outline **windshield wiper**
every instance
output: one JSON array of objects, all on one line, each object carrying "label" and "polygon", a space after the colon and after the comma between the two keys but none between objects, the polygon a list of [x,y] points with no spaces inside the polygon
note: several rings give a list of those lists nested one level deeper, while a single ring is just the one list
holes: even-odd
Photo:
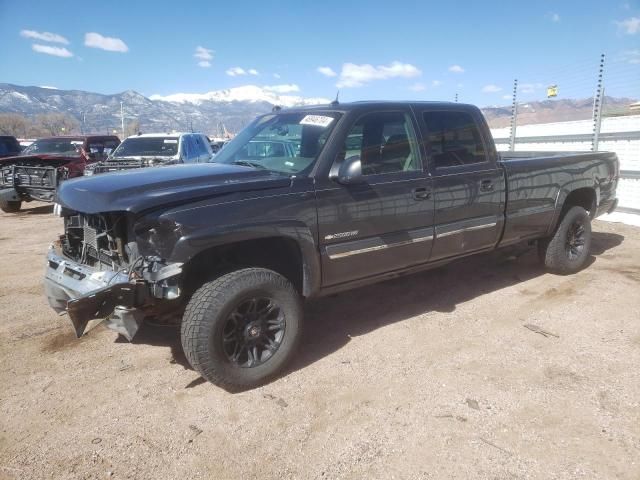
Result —
[{"label": "windshield wiper", "polygon": [[231,163],[235,165],[247,166],[260,169],[267,170],[267,167],[259,163],[246,160],[238,160]]}]

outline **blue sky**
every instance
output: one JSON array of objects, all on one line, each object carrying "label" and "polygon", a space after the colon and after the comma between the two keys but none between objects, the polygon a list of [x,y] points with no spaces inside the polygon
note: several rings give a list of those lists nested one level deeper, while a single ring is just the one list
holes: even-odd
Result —
[{"label": "blue sky", "polygon": [[640,97],[640,7],[637,1],[611,0],[430,2],[426,1],[280,1],[232,2],[190,1],[180,2],[142,1],[117,2],[57,1],[25,2],[0,0],[0,82],[114,93],[131,89],[148,96],[153,94],[198,93],[244,85],[281,86],[280,90],[308,97],[334,97],[339,84],[341,100],[376,99],[419,99],[452,100],[457,92],[461,100],[483,105],[508,104],[514,77],[521,83],[520,100],[544,99],[547,84],[558,83],[561,97],[587,97],[594,93],[599,53],[607,53],[608,95]]}]

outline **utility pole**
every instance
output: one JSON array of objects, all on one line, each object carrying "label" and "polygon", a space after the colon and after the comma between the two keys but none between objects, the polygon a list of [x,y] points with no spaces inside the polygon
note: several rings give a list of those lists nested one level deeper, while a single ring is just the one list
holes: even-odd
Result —
[{"label": "utility pole", "polygon": [[605,54],[601,54],[599,68],[598,78],[596,91],[594,96],[593,111],[593,122],[592,145],[592,151],[598,151],[602,117],[602,110],[604,99],[604,90],[603,79],[605,58]]},{"label": "utility pole", "polygon": [[510,145],[509,150],[514,152],[515,148],[516,138],[517,114],[517,88],[518,80],[516,78],[514,82],[512,102],[512,110],[510,128]]},{"label": "utility pole", "polygon": [[458,103],[458,94],[456,91],[455,96],[455,103]]},{"label": "utility pole", "polygon": [[124,121],[123,106],[123,102],[120,102],[121,112],[121,125],[122,137],[123,141],[125,137],[125,126]]}]

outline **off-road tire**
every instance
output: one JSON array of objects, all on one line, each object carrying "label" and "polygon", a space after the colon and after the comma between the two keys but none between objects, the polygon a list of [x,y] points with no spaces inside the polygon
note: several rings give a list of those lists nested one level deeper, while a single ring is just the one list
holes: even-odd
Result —
[{"label": "off-road tire", "polygon": [[0,210],[1,210],[6,213],[14,213],[18,212],[21,208],[22,201],[0,201]]},{"label": "off-road tire", "polygon": [[[181,326],[181,339],[184,352],[191,366],[207,380],[228,390],[235,391],[256,387],[267,382],[279,373],[294,353],[300,340],[303,314],[301,297],[291,283],[281,275],[273,271],[261,268],[246,268],[229,273],[205,284],[196,291],[186,307]],[[285,322],[284,332],[279,347],[264,363],[251,367],[242,367],[233,363],[223,348],[223,332],[230,316],[241,303],[256,296],[272,298],[278,304],[284,316]]]},{"label": "off-road tire", "polygon": [[[567,211],[562,218],[554,234],[550,237],[543,239],[538,242],[538,253],[541,261],[547,269],[554,273],[565,275],[575,273],[584,267],[589,257],[592,237],[591,222],[588,212],[584,208],[577,206],[573,206]],[[572,233],[577,228],[582,228],[582,247],[577,255],[571,252],[569,245],[572,237]]]}]

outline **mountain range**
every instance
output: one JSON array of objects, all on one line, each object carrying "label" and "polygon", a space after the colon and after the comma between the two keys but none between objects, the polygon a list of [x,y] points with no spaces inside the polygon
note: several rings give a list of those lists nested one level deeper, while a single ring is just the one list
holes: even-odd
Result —
[{"label": "mountain range", "polygon": [[[137,122],[142,132],[172,131],[201,131],[214,136],[219,135],[225,127],[230,132],[237,132],[257,115],[270,111],[276,105],[284,107],[314,104],[329,103],[330,99],[318,98],[307,98],[288,94],[296,91],[295,86],[260,87],[251,85],[199,94],[180,94],[146,97],[132,90],[116,94],[107,95],[78,90],[60,90],[49,87],[21,86],[0,82],[0,113],[17,113],[29,117],[44,113],[65,113],[77,119],[85,132],[120,132],[121,122],[121,105],[126,124]],[[534,102],[519,106],[518,124],[575,120],[591,118],[592,99],[571,100],[563,99]],[[511,115],[511,107],[487,107],[482,110],[491,126],[495,128],[507,126]],[[626,109],[635,100],[606,97],[605,105],[614,109]]]}]

